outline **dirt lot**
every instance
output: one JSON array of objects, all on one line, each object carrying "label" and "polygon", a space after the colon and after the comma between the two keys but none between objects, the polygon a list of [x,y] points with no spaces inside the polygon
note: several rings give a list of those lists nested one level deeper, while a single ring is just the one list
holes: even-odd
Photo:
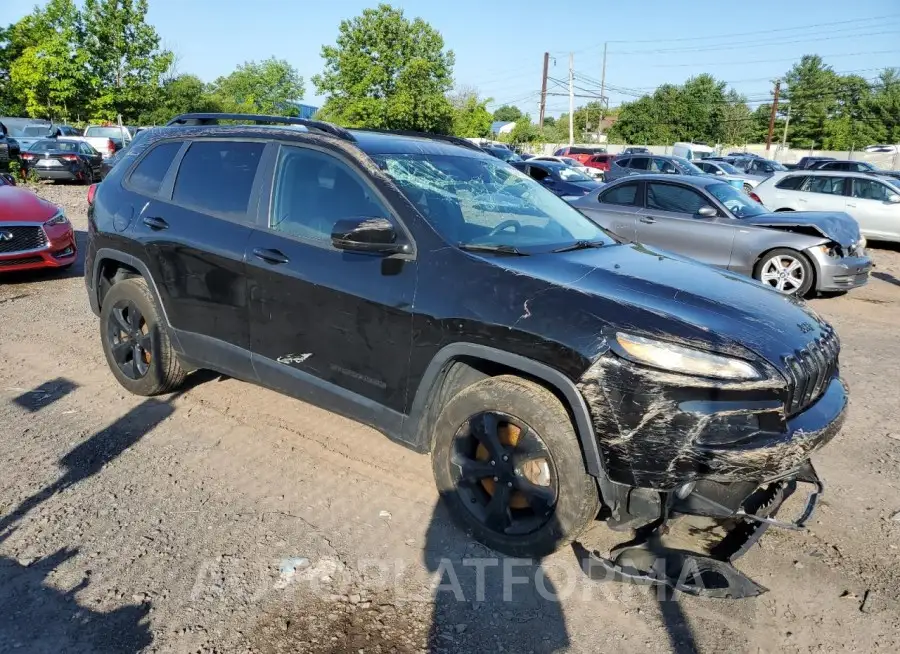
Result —
[{"label": "dirt lot", "polygon": [[[826,499],[808,532],[771,532],[738,565],[771,591],[756,599],[730,602],[683,597],[665,602],[646,589],[585,580],[571,551],[564,551],[538,564],[494,557],[455,529],[438,503],[427,458],[410,452],[369,429],[303,403],[230,379],[195,374],[189,390],[175,396],[147,400],[125,394],[107,370],[100,347],[97,322],[87,305],[80,266],[68,273],[5,277],[0,282],[0,564],[0,651],[61,652],[571,652],[900,651],[900,467],[900,249],[874,249],[878,268],[870,286],[842,297],[818,299],[811,304],[837,327],[843,342],[843,372],[853,395],[845,432],[814,458],[828,485]],[[83,239],[86,222],[83,187],[42,187],[41,194],[65,206]],[[609,546],[609,531],[600,524],[585,537],[589,545]]]}]

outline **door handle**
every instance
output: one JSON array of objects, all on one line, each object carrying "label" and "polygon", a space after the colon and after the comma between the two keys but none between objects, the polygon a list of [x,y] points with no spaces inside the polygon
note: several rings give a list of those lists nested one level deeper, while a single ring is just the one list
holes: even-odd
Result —
[{"label": "door handle", "polygon": [[253,251],[254,256],[270,264],[283,264],[289,262],[289,258],[278,250],[274,249],[255,248]]},{"label": "door handle", "polygon": [[855,208],[858,206],[854,203],[847,203],[846,206],[851,208]]},{"label": "door handle", "polygon": [[163,219],[159,217],[147,216],[143,216],[143,223],[152,229],[156,230],[160,230],[167,229],[169,226],[167,222]]},{"label": "door handle", "polygon": [[640,222],[647,224],[652,224],[656,223],[656,219],[652,217],[647,216],[639,218]]}]

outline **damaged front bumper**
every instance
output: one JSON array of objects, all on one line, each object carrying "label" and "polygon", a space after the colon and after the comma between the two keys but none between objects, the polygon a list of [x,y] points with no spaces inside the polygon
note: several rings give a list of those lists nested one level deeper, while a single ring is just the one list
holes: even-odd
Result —
[{"label": "damaged front bumper", "polygon": [[[612,549],[609,557],[604,557],[598,552],[578,551],[584,572],[593,579],[662,587],[702,597],[736,599],[752,597],[767,592],[766,588],[755,582],[734,567],[733,562],[748,551],[770,526],[801,531],[814,512],[825,487],[809,460],[787,478],[774,481],[744,497],[740,490],[735,496],[733,484],[719,485],[726,495],[743,498],[737,509],[733,508],[728,500],[716,494],[716,486],[698,486],[685,498],[673,497],[674,501],[668,508],[675,518],[678,514],[696,515],[715,518],[736,518],[732,527],[717,549],[706,554],[667,546],[664,537],[668,530],[668,519],[661,520],[647,530],[638,530],[636,539]],[[798,484],[807,484],[810,490],[798,518],[787,521],[778,518],[777,514],[785,500],[798,490]],[[752,504],[753,496],[758,496],[760,502]]]},{"label": "damaged front bumper", "polygon": [[610,355],[597,361],[578,384],[591,412],[606,475],[616,484],[669,492],[692,482],[753,482],[753,486],[797,471],[813,452],[837,435],[843,423],[848,399],[847,390],[834,368],[829,379],[821,380],[822,392],[795,415],[786,415],[792,393],[784,379],[724,384],[646,368]]}]

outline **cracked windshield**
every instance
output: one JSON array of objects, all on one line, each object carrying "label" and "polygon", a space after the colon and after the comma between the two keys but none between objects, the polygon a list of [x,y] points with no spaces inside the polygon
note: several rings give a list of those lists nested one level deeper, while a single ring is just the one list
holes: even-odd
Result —
[{"label": "cracked windshield", "polygon": [[587,241],[601,246],[614,242],[607,234],[577,211],[522,173],[500,161],[485,158],[441,155],[390,154],[373,157],[381,168],[395,181],[406,196],[427,218],[432,226],[449,242],[462,246],[501,246],[513,248],[522,253],[539,253],[568,247]]}]

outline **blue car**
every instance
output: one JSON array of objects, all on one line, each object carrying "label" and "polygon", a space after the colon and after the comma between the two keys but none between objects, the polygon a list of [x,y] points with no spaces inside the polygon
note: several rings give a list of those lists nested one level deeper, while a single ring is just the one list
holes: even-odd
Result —
[{"label": "blue car", "polygon": [[567,201],[577,199],[600,187],[601,184],[571,167],[561,163],[546,161],[530,161],[511,162],[511,165],[543,184],[546,188]]}]

